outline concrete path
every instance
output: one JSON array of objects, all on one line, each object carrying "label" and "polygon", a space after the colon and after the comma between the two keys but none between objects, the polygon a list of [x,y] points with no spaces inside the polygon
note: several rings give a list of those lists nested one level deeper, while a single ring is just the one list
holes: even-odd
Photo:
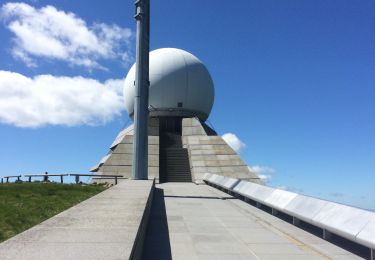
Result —
[{"label": "concrete path", "polygon": [[144,259],[251,259],[301,259],[305,260],[312,259],[362,259],[350,253],[318,237],[313,235],[229,195],[209,186],[190,183],[166,183],[156,185],[144,249]]},{"label": "concrete path", "polygon": [[[70,259],[128,259],[134,256],[137,252],[137,236],[142,235],[142,219],[151,203],[152,196],[153,181],[131,181],[127,180],[65,211],[26,231],[0,244],[0,259],[23,259],[47,260]],[[138,253],[141,253],[141,244]]]}]

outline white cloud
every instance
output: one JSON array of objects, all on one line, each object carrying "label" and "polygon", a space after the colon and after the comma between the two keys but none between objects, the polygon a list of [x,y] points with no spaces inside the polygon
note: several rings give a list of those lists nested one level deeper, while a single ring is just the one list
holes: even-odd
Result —
[{"label": "white cloud", "polygon": [[235,134],[231,133],[227,133],[222,136],[222,137],[230,147],[238,153],[243,150],[246,146]]},{"label": "white cloud", "polygon": [[253,172],[257,174],[269,173],[270,174],[274,173],[276,171],[273,168],[265,166],[260,166],[257,165],[253,166],[249,166],[249,169]]},{"label": "white cloud", "polygon": [[258,174],[258,177],[265,183],[267,183],[271,181],[272,177],[272,175],[266,174]]},{"label": "white cloud", "polygon": [[271,181],[273,176],[272,176],[275,172],[275,170],[273,168],[265,166],[260,166],[256,165],[254,166],[248,166],[248,167],[251,172],[253,172],[258,175],[259,178],[265,183],[267,183]]},{"label": "white cloud", "polygon": [[102,23],[98,23],[88,26],[85,21],[70,12],[65,12],[49,5],[38,9],[24,3],[7,3],[2,6],[0,14],[9,30],[14,33],[14,46],[12,50],[13,56],[25,62],[26,65],[36,67],[36,62],[34,58],[46,58],[64,61],[72,65],[82,66],[90,69],[95,68],[100,68],[105,69],[97,62],[101,59],[122,59],[126,63],[132,62],[129,53],[130,40],[132,36],[132,31],[128,28],[122,28],[116,25],[110,25]]},{"label": "white cloud", "polygon": [[124,107],[123,103],[122,88],[123,80],[112,79],[108,80],[103,83],[93,79],[80,77],[58,77],[50,75],[41,75],[30,78],[18,73],[0,70],[0,122],[21,127],[38,127],[46,125],[64,125],[68,126],[87,125],[96,125],[105,123],[120,115]]}]

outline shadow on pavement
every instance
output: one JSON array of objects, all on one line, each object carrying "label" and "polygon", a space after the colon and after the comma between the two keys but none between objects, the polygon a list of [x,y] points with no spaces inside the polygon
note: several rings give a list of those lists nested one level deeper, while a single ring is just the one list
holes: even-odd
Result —
[{"label": "shadow on pavement", "polygon": [[166,211],[164,196],[164,191],[156,187],[154,191],[149,222],[147,228],[145,240],[143,250],[143,259],[160,259],[167,260],[172,259],[171,251],[167,218]]}]

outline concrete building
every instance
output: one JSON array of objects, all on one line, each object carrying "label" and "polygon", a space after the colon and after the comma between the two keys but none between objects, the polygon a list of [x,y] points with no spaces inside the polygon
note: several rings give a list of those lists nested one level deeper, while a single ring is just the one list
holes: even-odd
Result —
[{"label": "concrete building", "polygon": [[[164,48],[150,52],[150,64],[149,125],[148,166],[149,176],[160,182],[202,182],[202,176],[206,173],[215,173],[225,176],[247,180],[260,184],[260,180],[255,173],[250,171],[246,164],[232,148],[211,128],[205,122],[209,115],[214,102],[214,87],[210,74],[202,62],[193,55],[183,50],[171,48]],[[129,178],[131,174],[132,162],[133,124],[120,132],[109,148],[108,154],[103,157],[98,164],[91,168],[91,172],[97,172],[103,175],[119,174]],[[126,76],[124,86],[125,106],[131,119],[134,113],[135,77],[135,66],[133,65]]]}]

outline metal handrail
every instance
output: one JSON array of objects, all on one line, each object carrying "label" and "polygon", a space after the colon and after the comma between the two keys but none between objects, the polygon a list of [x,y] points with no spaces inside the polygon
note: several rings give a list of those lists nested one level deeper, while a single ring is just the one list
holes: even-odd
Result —
[{"label": "metal handrail", "polygon": [[[75,181],[78,185],[80,177],[81,176],[96,177],[105,177],[107,179],[113,179],[114,177],[115,181],[115,184],[119,183],[117,182],[118,178],[121,178],[125,176],[121,175],[105,175],[89,174],[68,174],[71,176],[75,176]],[[99,179],[101,178],[97,178]]]},{"label": "metal handrail", "polygon": [[24,177],[28,177],[28,182],[31,182],[32,177],[43,177],[43,181],[46,182],[48,182],[49,177],[59,176],[60,178],[60,183],[63,183],[63,177],[65,176],[69,176],[69,174],[50,174],[47,172],[43,173],[45,174],[28,174],[24,175]]},{"label": "metal handrail", "polygon": [[[48,174],[48,172],[45,172],[45,174],[27,174],[23,175],[23,176],[28,178],[28,182],[31,182],[32,178],[35,177],[43,177],[43,182],[48,182],[50,176],[51,177],[60,177],[60,182],[63,183],[63,177],[70,176],[75,177],[75,182],[78,184],[80,181],[80,177],[82,176],[93,177],[97,177],[94,179],[115,179],[115,184],[117,184],[119,178],[124,178],[124,176],[122,175],[108,175],[88,174],[69,173],[59,174]],[[9,179],[12,178],[17,178],[17,182],[18,180],[19,182],[22,175],[17,175],[13,176],[3,176],[1,179],[1,183],[4,183],[4,179],[6,179],[6,183],[9,183]]]}]

